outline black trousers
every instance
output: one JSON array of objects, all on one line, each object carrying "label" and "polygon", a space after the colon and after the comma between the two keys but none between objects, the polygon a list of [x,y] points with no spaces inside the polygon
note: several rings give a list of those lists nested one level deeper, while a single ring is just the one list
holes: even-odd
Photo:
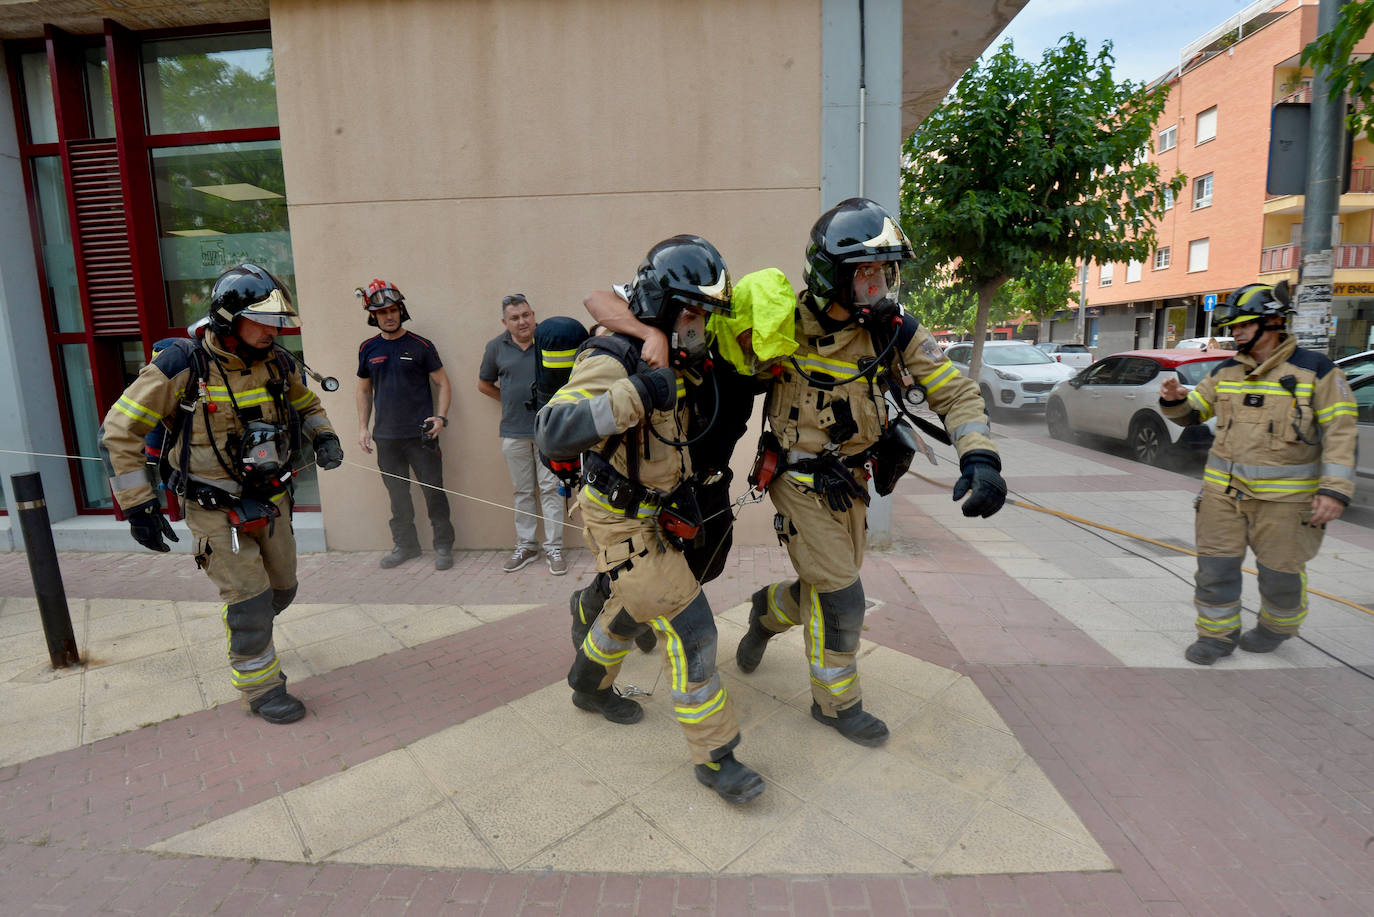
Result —
[{"label": "black trousers", "polygon": [[423,448],[420,437],[411,438],[374,440],[377,449],[378,465],[390,498],[392,516],[390,522],[393,544],[405,548],[418,548],[418,543],[410,485],[411,471],[422,485],[427,511],[433,530],[434,547],[451,549],[455,539],[447,494],[438,488],[442,487],[442,459],[440,451]]}]

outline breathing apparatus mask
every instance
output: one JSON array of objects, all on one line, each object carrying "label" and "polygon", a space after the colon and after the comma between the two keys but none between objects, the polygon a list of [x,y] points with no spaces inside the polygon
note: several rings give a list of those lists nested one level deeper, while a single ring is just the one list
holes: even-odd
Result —
[{"label": "breathing apparatus mask", "polygon": [[683,307],[675,320],[670,339],[670,362],[675,369],[688,369],[700,366],[706,359],[711,341],[706,314],[699,309]]},{"label": "breathing apparatus mask", "polygon": [[276,488],[285,483],[292,475],[290,463],[290,447],[286,430],[279,425],[262,421],[252,421],[247,424],[235,450],[245,489]]}]

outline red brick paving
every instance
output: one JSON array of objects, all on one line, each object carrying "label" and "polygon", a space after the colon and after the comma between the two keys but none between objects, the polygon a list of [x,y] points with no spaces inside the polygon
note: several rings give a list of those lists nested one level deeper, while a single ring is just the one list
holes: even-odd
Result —
[{"label": "red brick paving", "polygon": [[[572,576],[555,581],[538,565],[511,576],[499,572],[499,552],[460,554],[454,570],[437,574],[424,558],[386,573],[375,568],[378,554],[318,554],[302,558],[300,599],[305,602],[526,603],[541,606],[506,620],[296,683],[312,714],[291,727],[266,727],[229,705],[0,770],[0,915],[341,915],[427,914],[598,917],[687,913],[809,915],[1032,915],[1374,914],[1374,682],[1340,669],[1227,672],[1135,669],[1085,662],[1079,633],[938,524],[915,513],[902,523],[922,539],[899,538],[899,552],[869,557],[865,589],[887,603],[870,615],[866,638],[971,676],[1119,868],[1119,873],[965,877],[725,877],[449,872],[401,867],[293,864],[159,856],[137,849],[455,724],[563,678],[568,660],[564,595],[587,569],[586,556],[575,551]],[[63,570],[68,596],[215,600],[209,585],[182,556],[82,555]],[[966,601],[970,610],[1037,634],[1041,653],[1062,645],[1066,664],[968,664],[922,603]],[[742,601],[757,584],[788,575],[785,557],[777,548],[743,548],[709,593],[717,609]],[[30,594],[24,557],[0,555],[0,594]]]}]

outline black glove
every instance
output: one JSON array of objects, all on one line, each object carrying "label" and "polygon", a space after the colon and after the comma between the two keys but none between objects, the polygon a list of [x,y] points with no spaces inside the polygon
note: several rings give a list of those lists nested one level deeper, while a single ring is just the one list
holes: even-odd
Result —
[{"label": "black glove", "polygon": [[1001,509],[1005,502],[1007,490],[1005,482],[1000,474],[1001,463],[997,454],[988,450],[973,450],[961,456],[960,463],[962,475],[953,488],[953,500],[958,501],[968,494],[968,498],[961,507],[962,513],[967,517],[979,516],[990,517]]},{"label": "black glove", "polygon": [[647,413],[656,410],[670,410],[676,402],[677,376],[673,369],[665,367],[655,369],[648,369],[630,376],[630,380],[639,395]]},{"label": "black glove", "polygon": [[126,517],[130,525],[132,537],[140,544],[148,549],[160,552],[170,552],[170,547],[164,540],[164,536],[174,542],[179,541],[170,524],[164,516],[157,500],[152,500],[127,511]]},{"label": "black glove", "polygon": [[850,470],[840,465],[832,469],[816,470],[813,474],[813,489],[824,496],[832,512],[845,512],[851,509],[856,498],[867,504],[869,497],[867,488],[860,484]]},{"label": "black glove", "polygon": [[321,433],[313,441],[316,463],[319,468],[325,470],[330,470],[340,466],[344,456],[340,441],[333,433]]}]

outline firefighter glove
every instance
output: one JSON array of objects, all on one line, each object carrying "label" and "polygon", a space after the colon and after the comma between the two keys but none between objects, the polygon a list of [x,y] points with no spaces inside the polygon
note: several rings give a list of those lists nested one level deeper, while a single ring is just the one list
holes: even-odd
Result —
[{"label": "firefighter glove", "polygon": [[343,460],[343,452],[339,438],[331,433],[322,433],[314,439],[312,444],[315,452],[316,463],[318,467],[324,470],[329,470],[339,467]]},{"label": "firefighter glove", "polygon": [[953,489],[953,500],[958,501],[968,495],[961,508],[966,517],[980,516],[986,518],[998,512],[1004,506],[1007,491],[1006,484],[1000,473],[1001,463],[997,454],[989,450],[973,450],[961,456],[960,465],[962,474]]},{"label": "firefighter glove", "polygon": [[148,549],[160,552],[169,552],[170,548],[163,536],[174,542],[180,541],[163,514],[160,505],[155,499],[128,511],[126,515],[129,522],[133,538],[140,544]]},{"label": "firefighter glove", "polygon": [[866,487],[860,485],[853,474],[847,469],[841,466],[833,469],[818,470],[813,473],[813,486],[817,493],[823,495],[832,512],[846,512],[852,508],[855,498],[868,503],[868,495]]},{"label": "firefighter glove", "polygon": [[630,377],[630,381],[635,388],[644,406],[646,413],[656,410],[670,410],[676,402],[677,377],[675,371],[667,366],[640,372]]}]

